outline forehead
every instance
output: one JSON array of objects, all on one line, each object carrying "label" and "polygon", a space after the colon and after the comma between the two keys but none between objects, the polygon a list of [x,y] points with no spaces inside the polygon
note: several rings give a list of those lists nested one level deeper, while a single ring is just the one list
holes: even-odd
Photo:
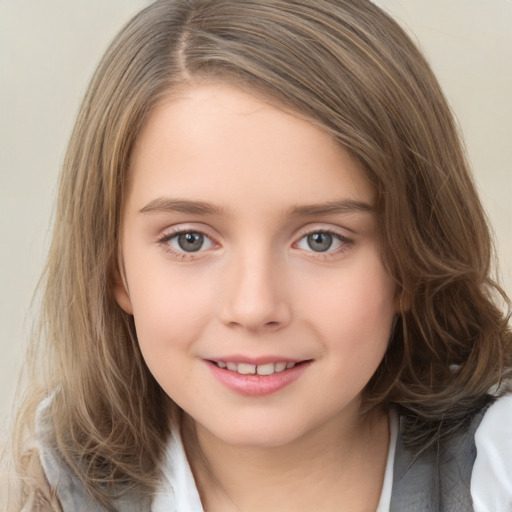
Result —
[{"label": "forehead", "polygon": [[168,98],[157,106],[144,125],[135,145],[130,176],[129,197],[142,208],[146,202],[163,195],[224,203],[232,209],[245,208],[256,205],[311,203],[336,201],[342,198],[373,203],[373,191],[355,160],[329,135],[313,123],[239,89],[226,84],[209,84],[190,88]]}]

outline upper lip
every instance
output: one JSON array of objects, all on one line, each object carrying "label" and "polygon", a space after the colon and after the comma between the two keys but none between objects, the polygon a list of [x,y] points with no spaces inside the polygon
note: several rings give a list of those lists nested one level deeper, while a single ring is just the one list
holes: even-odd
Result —
[{"label": "upper lip", "polygon": [[278,363],[282,362],[289,363],[297,363],[307,361],[311,359],[305,359],[285,357],[275,356],[268,356],[252,357],[240,355],[228,355],[230,356],[212,357],[206,358],[206,360],[217,362],[221,361],[224,362],[242,363],[249,364],[257,366],[272,363]]}]

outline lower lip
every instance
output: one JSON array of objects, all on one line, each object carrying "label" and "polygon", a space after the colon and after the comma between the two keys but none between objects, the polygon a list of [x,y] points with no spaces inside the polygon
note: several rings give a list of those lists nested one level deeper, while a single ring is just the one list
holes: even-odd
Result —
[{"label": "lower lip", "polygon": [[297,380],[310,365],[309,361],[297,365],[292,368],[271,375],[263,376],[255,374],[243,375],[236,372],[225,369],[219,368],[215,363],[209,362],[208,363],[214,376],[223,384],[230,389],[238,393],[249,396],[265,396],[277,392]]}]

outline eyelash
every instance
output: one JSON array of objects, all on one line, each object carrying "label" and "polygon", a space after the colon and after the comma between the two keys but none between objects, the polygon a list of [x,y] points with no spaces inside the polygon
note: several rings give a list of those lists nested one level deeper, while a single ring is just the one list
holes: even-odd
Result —
[{"label": "eyelash", "polygon": [[302,249],[307,252],[312,258],[323,261],[332,257],[335,257],[347,251],[353,242],[353,240],[336,231],[327,229],[323,229],[308,229],[302,232],[299,239],[292,245],[296,246],[309,236],[318,234],[331,236],[335,240],[337,240],[340,244],[339,248],[331,249],[329,248],[325,251],[317,251]]},{"label": "eyelash", "polygon": [[211,236],[208,235],[203,231],[199,229],[192,229],[194,228],[186,229],[180,228],[163,234],[157,241],[165,251],[181,261],[195,259],[202,256],[205,251],[200,249],[197,251],[188,252],[183,250],[176,249],[170,245],[171,240],[185,234],[198,234],[209,240],[212,246],[218,245]]},{"label": "eyelash", "polygon": [[[299,234],[299,238],[291,246],[308,253],[310,257],[319,260],[325,260],[329,258],[334,257],[346,251],[354,241],[336,231],[327,229],[308,229]],[[197,234],[203,236],[214,247],[219,245],[213,238],[200,229],[184,229],[180,228],[163,234],[157,241],[165,251],[181,261],[201,258],[210,247],[189,252],[172,247],[169,242],[181,235],[190,234]],[[324,251],[318,251],[303,249],[297,247],[299,243],[309,236],[318,234],[329,235],[341,245],[333,250],[329,248]]]}]

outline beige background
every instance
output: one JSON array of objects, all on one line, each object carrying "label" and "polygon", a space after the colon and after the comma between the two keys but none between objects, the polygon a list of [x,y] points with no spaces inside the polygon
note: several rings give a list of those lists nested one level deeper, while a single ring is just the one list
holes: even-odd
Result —
[{"label": "beige background", "polygon": [[[147,2],[140,0],[0,0],[0,423],[5,424],[10,416],[12,398],[33,316],[30,310],[31,297],[41,271],[50,237],[56,179],[80,100],[93,70],[108,42],[128,18]],[[443,86],[464,133],[479,189],[496,233],[505,288],[512,294],[512,0],[381,0],[376,2],[395,16],[414,36],[426,53]]]}]

